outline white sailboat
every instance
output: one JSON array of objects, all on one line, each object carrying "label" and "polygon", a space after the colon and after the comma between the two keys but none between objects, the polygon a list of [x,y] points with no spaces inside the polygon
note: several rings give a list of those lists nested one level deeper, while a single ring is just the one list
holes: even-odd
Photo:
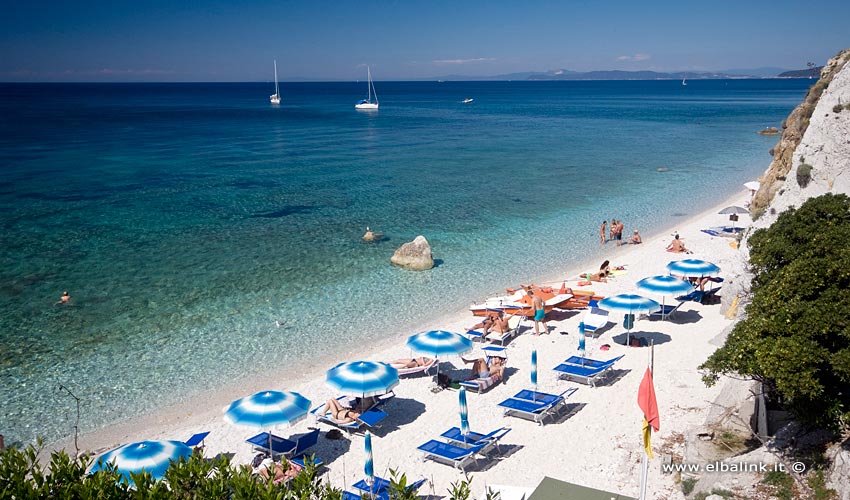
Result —
[{"label": "white sailboat", "polygon": [[683,86],[686,86],[687,85],[686,80],[687,79],[683,78],[682,83]]},{"label": "white sailboat", "polygon": [[[377,110],[379,106],[377,95],[372,81],[370,69],[367,65],[368,87],[368,96],[366,100],[361,100],[355,104],[355,109],[364,110]],[[374,102],[372,102],[372,97],[374,94]]]},{"label": "white sailboat", "polygon": [[270,102],[273,104],[280,104],[280,97],[278,83],[278,78],[276,64],[276,60],[274,61],[275,79],[275,94],[270,96]]}]

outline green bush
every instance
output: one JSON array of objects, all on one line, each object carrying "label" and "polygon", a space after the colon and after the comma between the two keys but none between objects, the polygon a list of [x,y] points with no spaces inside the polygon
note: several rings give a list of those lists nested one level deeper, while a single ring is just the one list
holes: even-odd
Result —
[{"label": "green bush", "polygon": [[[168,468],[163,481],[154,481],[148,473],[132,475],[134,489],[111,466],[87,476],[86,471],[93,459],[85,455],[78,460],[71,459],[64,451],[51,454],[49,465],[42,465],[38,460],[40,441],[37,448],[31,445],[24,449],[10,448],[0,452],[0,500],[54,499],[161,499],[246,500],[250,499],[271,500],[341,500],[342,491],[318,479],[318,469],[308,460],[303,471],[286,484],[275,485],[272,481],[258,480],[249,467],[232,465],[224,455],[208,460],[198,453],[174,463]],[[406,476],[392,471],[390,497],[396,500],[412,500],[415,496],[407,487]],[[458,492],[466,492],[466,497],[449,497],[453,500],[467,500],[470,486],[465,482],[460,482],[454,487]]]},{"label": "green bush", "polygon": [[792,500],[794,497],[794,480],[789,474],[779,471],[770,471],[765,474],[762,482],[766,484],[774,487],[773,495],[781,500]]},{"label": "green bush", "polygon": [[683,495],[689,495],[693,490],[697,482],[697,478],[686,478],[681,481],[681,487]]},{"label": "green bush", "polygon": [[811,174],[813,167],[806,163],[801,163],[797,170],[796,178],[798,185],[802,188],[806,188],[811,180]]},{"label": "green bush", "polygon": [[715,384],[721,374],[735,374],[760,381],[783,402],[798,420],[836,430],[846,428],[850,419],[850,293],[850,244],[850,199],[845,195],[828,194],[807,201],[798,209],[792,208],[781,214],[772,226],[756,231],[749,239],[751,268],[754,275],[751,289],[752,300],[747,309],[747,317],[736,324],[723,346],[712,354],[700,368],[706,371],[702,379],[709,385]]}]

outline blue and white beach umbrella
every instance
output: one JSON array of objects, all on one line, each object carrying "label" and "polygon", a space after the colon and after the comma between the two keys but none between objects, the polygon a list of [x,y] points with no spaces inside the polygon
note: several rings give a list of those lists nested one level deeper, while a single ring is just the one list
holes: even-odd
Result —
[{"label": "blue and white beach umbrella", "polygon": [[689,277],[699,277],[710,276],[719,273],[720,269],[718,266],[712,263],[697,259],[687,259],[678,261],[672,261],[667,265],[667,269],[670,274],[675,275]]},{"label": "blue and white beach umbrella", "polygon": [[[598,308],[611,312],[622,312],[628,315],[632,315],[636,313],[650,312],[659,308],[660,304],[657,302],[639,295],[629,294],[621,294],[615,296],[603,298],[598,304]],[[627,330],[626,345],[629,345],[630,330],[632,326],[632,321],[626,320]]]},{"label": "blue and white beach umbrella", "polygon": [[461,387],[458,394],[459,407],[461,427],[461,433],[465,438],[470,433],[468,418],[468,412],[467,397],[466,392],[464,387]]},{"label": "blue and white beach umbrella", "polygon": [[648,293],[657,294],[662,296],[662,320],[664,317],[665,296],[669,295],[676,295],[689,292],[694,287],[687,281],[669,275],[667,276],[656,276],[643,279],[637,282],[636,286],[640,291]]},{"label": "blue and white beach umbrella", "polygon": [[310,409],[311,402],[297,392],[263,391],[252,395],[236,400],[225,409],[225,420],[233,424],[259,428],[269,428],[279,425],[292,425],[305,417]]},{"label": "blue and white beach umbrella", "polygon": [[534,387],[535,393],[537,389],[537,352],[535,348],[531,354],[531,371],[530,373],[531,383]]},{"label": "blue and white beach umbrella", "polygon": [[368,431],[366,431],[364,439],[364,444],[365,448],[366,458],[364,466],[364,472],[366,476],[368,484],[371,486],[374,485],[374,471],[373,458],[371,437],[371,433]]},{"label": "blue and white beach umbrella", "polygon": [[98,458],[88,472],[92,473],[106,468],[106,464],[113,463],[118,471],[129,484],[133,484],[130,474],[144,471],[151,474],[154,479],[159,479],[163,478],[172,460],[176,461],[181,457],[189,458],[192,454],[192,448],[179,441],[143,441],[121,446],[105,453]]},{"label": "blue and white beach umbrella", "polygon": [[411,350],[422,355],[437,358],[441,356],[458,355],[464,354],[472,350],[472,340],[465,336],[460,334],[441,330],[433,330],[425,332],[418,333],[409,337],[406,343]]},{"label": "blue and white beach umbrella", "polygon": [[386,363],[366,361],[357,361],[338,364],[326,373],[326,384],[333,389],[344,395],[362,398],[386,394],[399,383],[398,371]]}]

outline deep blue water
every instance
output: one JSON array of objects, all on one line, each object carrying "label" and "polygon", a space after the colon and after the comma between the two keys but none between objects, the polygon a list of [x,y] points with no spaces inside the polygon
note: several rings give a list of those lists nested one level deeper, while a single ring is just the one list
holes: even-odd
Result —
[{"label": "deep blue water", "polygon": [[[777,139],[755,134],[766,126],[778,126],[804,95],[810,80],[694,80],[683,86],[677,81],[555,82],[375,82],[382,108],[377,112],[356,112],[352,104],[366,93],[365,83],[282,83],[280,107],[268,104],[271,84],[0,84],[0,397],[6,442],[66,436],[73,427],[73,402],[55,391],[62,383],[83,400],[84,431],[272,367],[298,366],[310,357],[336,352],[344,345],[372,345],[511,284],[543,276],[600,252],[596,236],[601,219],[622,218],[630,231],[636,220],[645,234],[704,209],[764,172]],[[441,265],[424,273],[405,272],[388,265],[393,249],[420,234],[427,236]],[[388,241],[369,245],[358,241],[367,225],[388,235]],[[73,295],[71,306],[54,305],[64,289]]]}]

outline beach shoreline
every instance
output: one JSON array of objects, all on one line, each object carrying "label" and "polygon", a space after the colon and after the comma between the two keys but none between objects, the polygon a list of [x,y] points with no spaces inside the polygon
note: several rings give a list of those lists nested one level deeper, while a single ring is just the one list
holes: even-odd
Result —
[{"label": "beach shoreline", "polygon": [[[624,484],[617,487],[622,493],[635,495],[637,485],[632,479],[635,457],[639,457],[638,431],[641,415],[634,402],[637,386],[631,387],[634,378],[643,374],[638,367],[646,362],[643,355],[628,355],[621,364],[629,372],[611,385],[594,389],[582,386],[575,396],[582,409],[565,421],[540,427],[530,422],[502,416],[497,403],[528,384],[528,358],[532,347],[541,352],[541,390],[562,391],[569,383],[550,380],[549,368],[575,351],[577,325],[582,313],[567,313],[551,322],[552,335],[533,337],[527,332],[509,344],[510,368],[506,382],[481,395],[470,395],[470,419],[474,430],[486,432],[500,425],[513,426],[504,442],[517,444],[516,455],[545,442],[562,443],[568,448],[571,432],[609,434],[596,457],[587,451],[574,450],[583,464],[590,465],[597,461],[595,474],[580,473],[562,457],[540,463],[508,457],[472,475],[485,477],[484,482],[505,482],[503,461],[511,463],[511,484],[533,486],[545,475],[602,488],[609,478],[622,476]],[[338,362],[357,358],[386,361],[410,355],[403,340],[413,332],[405,332],[379,342],[390,347],[371,350],[360,345],[313,362],[312,368],[272,371],[269,376],[244,379],[190,398],[181,403],[108,426],[79,436],[80,449],[99,452],[124,443],[147,439],[185,439],[195,432],[212,431],[206,442],[208,456],[235,452],[233,463],[247,463],[253,453],[243,439],[261,431],[229,426],[222,418],[223,408],[234,399],[265,389],[292,390],[307,396],[315,407],[333,394],[324,384],[324,372]],[[415,447],[456,423],[457,403],[452,391],[431,394],[431,380],[422,377],[402,381],[395,391],[398,396],[388,411],[392,417],[410,413],[383,431],[377,429],[375,442],[376,471],[385,472],[390,466],[415,477],[422,471],[432,482],[431,490],[441,495],[460,476],[457,470],[431,462],[422,465]],[[593,283],[592,290],[605,295],[633,290],[634,282],[648,275],[661,273],[666,262],[687,257],[663,251],[673,231],[678,232],[695,252],[694,257],[718,262],[718,258],[737,258],[727,238],[714,238],[699,231],[723,220],[716,212],[729,204],[742,204],[748,195],[743,191],[702,212],[665,229],[643,235],[644,244],[616,247],[607,242],[603,252],[612,265],[625,265],[628,273],[606,283]],[[697,397],[677,395],[676,406],[686,409],[713,399],[719,388],[704,388],[695,369],[686,370],[687,365],[698,366],[714,348],[707,343],[731,323],[714,310],[696,303],[699,346],[683,346],[688,358],[676,366]],[[339,450],[338,442],[322,439],[314,451],[329,464],[326,477],[337,487],[353,484],[362,468],[362,437],[353,436],[347,450]],[[598,340],[589,340],[587,356],[601,358],[640,351],[610,342],[623,330],[616,317],[614,326]],[[459,308],[422,325],[421,330],[440,328],[459,332],[476,322],[466,308]],[[673,339],[656,347],[662,360],[667,350],[683,349],[672,331],[691,326],[644,321],[635,324],[636,335],[646,326]],[[597,254],[567,268],[546,274],[536,283],[553,283],[597,267]],[[658,441],[670,434],[700,423],[700,411],[676,411],[677,421],[669,431],[664,425]],[[669,418],[668,382],[655,382],[663,422]],[[311,418],[289,429],[275,429],[278,435],[297,434],[316,424]],[[47,445],[47,450],[62,449],[74,453],[73,436]],[[463,365],[455,359],[444,360],[443,370],[448,372],[448,362],[456,367],[455,376],[463,375]],[[616,395],[618,402],[613,406],[599,397],[604,394]],[[597,350],[603,341],[613,345],[607,354]],[[601,420],[619,430],[611,434]],[[477,480],[473,492],[484,486]],[[661,488],[669,494],[669,483]]]}]

